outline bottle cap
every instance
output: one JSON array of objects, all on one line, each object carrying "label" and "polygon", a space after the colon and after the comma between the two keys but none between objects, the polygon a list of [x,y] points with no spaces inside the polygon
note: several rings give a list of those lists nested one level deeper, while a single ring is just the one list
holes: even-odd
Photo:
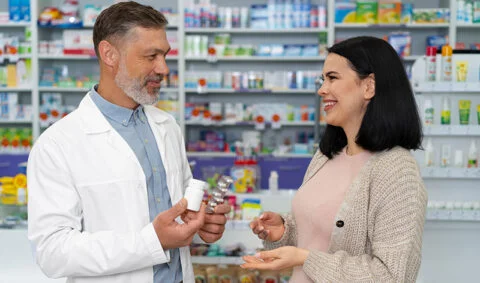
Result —
[{"label": "bottle cap", "polygon": [[208,183],[198,180],[192,178],[189,183],[189,185],[186,190],[185,193],[184,198],[186,198],[188,203],[187,205],[187,209],[190,210],[195,211],[199,211],[203,199],[204,193],[204,189],[206,189],[208,185]]},{"label": "bottle cap", "polygon": [[429,56],[436,56],[437,52],[437,48],[434,46],[427,46],[426,51],[426,55]]},{"label": "bottle cap", "polygon": [[443,47],[442,45],[442,56],[452,56],[453,52],[452,47],[448,45],[444,45]]}]

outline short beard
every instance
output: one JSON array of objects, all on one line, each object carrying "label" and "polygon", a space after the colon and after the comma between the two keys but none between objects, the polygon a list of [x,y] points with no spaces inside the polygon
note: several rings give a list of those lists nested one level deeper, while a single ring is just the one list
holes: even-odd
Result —
[{"label": "short beard", "polygon": [[[126,69],[124,62],[120,62],[119,66],[119,70],[114,79],[115,82],[120,89],[129,97],[134,101],[139,104],[144,105],[152,105],[156,103],[158,99],[158,95],[150,95],[146,89],[142,90],[146,84],[135,78],[130,78]],[[157,94],[160,89],[158,87]]]}]

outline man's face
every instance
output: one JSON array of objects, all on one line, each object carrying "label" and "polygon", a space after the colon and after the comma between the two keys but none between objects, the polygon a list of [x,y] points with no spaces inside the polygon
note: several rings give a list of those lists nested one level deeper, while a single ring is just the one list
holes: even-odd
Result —
[{"label": "man's face", "polygon": [[115,83],[124,91],[126,95],[139,104],[154,104],[157,100],[161,82],[169,72],[165,57],[170,49],[170,46],[166,37],[166,33],[164,29],[159,29],[136,27],[117,44],[119,50],[120,56],[115,77]]}]

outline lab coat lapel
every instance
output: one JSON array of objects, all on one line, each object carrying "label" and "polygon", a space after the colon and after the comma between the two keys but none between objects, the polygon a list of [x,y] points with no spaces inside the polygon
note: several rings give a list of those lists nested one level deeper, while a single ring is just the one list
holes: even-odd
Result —
[{"label": "lab coat lapel", "polygon": [[134,152],[128,144],[110,124],[98,108],[90,97],[89,93],[86,94],[79,106],[79,110],[84,113],[82,116],[84,130],[90,135],[96,135],[106,139],[106,142],[121,155],[126,156],[136,165],[140,175],[145,179],[144,173],[138,160]]}]

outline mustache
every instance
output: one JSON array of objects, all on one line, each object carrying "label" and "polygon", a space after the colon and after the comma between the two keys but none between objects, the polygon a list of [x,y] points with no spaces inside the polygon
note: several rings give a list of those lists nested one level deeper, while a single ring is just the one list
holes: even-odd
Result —
[{"label": "mustache", "polygon": [[164,77],[163,75],[156,75],[154,76],[150,76],[145,78],[145,84],[151,81],[157,82],[160,81],[160,82],[163,81]]}]

